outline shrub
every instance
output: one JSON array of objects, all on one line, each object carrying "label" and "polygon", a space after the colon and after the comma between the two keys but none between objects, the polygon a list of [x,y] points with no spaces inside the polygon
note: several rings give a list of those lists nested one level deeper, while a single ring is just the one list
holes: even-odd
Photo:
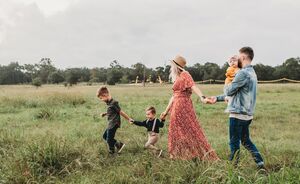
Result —
[{"label": "shrub", "polygon": [[75,149],[69,145],[72,145],[64,140],[58,140],[56,137],[51,139],[46,139],[38,143],[34,143],[28,146],[23,150],[21,154],[20,167],[22,174],[29,179],[40,181],[45,181],[49,177],[63,177],[69,174],[76,169],[82,167],[82,161],[86,159],[83,158],[84,153],[80,150]]},{"label": "shrub", "polygon": [[53,118],[56,113],[54,110],[46,107],[47,108],[43,108],[37,111],[38,112],[34,115],[35,119],[40,119],[49,120],[53,119]]},{"label": "shrub", "polygon": [[32,85],[38,88],[38,87],[42,86],[42,82],[41,78],[38,77],[32,80]]}]

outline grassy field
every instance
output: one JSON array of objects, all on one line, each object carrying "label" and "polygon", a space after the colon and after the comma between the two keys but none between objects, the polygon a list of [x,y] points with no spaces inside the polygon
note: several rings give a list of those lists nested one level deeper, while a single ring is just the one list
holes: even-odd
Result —
[{"label": "grassy field", "polygon": [[[265,84],[259,86],[259,90],[255,117],[251,129],[252,138],[264,156],[266,167],[271,171],[268,176],[258,173],[254,163],[248,152],[242,149],[241,162],[238,168],[234,168],[227,160],[229,151],[228,140],[228,115],[224,113],[225,103],[214,105],[203,105],[193,96],[194,105],[198,116],[210,142],[222,160],[215,163],[196,161],[189,161],[171,160],[167,157],[158,159],[150,154],[143,146],[146,140],[146,129],[130,125],[123,119],[122,128],[118,130],[116,138],[124,141],[127,145],[122,154],[114,158],[108,157],[106,145],[101,138],[106,125],[106,120],[99,117],[100,113],[105,111],[105,104],[101,103],[95,96],[96,89],[100,86],[76,86],[69,88],[61,86],[44,86],[38,89],[31,86],[0,86],[0,183],[140,183],[272,183],[300,183],[300,85],[294,84]],[[113,97],[119,101],[123,110],[135,119],[144,120],[144,110],[147,106],[154,105],[159,113],[163,111],[171,94],[171,86],[166,86],[149,86],[145,88],[132,86],[120,86],[110,87]],[[198,85],[206,95],[217,95],[222,92],[222,85]],[[168,125],[161,132],[160,147],[167,151],[167,139]]]}]

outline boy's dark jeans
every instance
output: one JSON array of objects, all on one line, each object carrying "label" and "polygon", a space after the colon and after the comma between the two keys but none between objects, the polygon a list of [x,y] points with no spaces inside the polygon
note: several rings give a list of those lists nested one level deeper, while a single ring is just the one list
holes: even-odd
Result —
[{"label": "boy's dark jeans", "polygon": [[256,147],[252,142],[250,138],[249,131],[249,124],[250,126],[252,120],[247,121],[234,118],[230,118],[229,125],[230,145],[231,152],[229,160],[232,161],[235,157],[237,165],[239,159],[240,141],[244,147],[251,153],[255,161],[258,166],[262,166],[264,164],[263,159],[261,155]]},{"label": "boy's dark jeans", "polygon": [[117,130],[119,127],[120,126],[116,125],[114,127],[109,129],[109,128],[105,130],[105,131],[103,135],[103,139],[108,143],[110,153],[114,153],[115,151],[115,145],[118,144],[114,137],[115,137],[115,134]]}]

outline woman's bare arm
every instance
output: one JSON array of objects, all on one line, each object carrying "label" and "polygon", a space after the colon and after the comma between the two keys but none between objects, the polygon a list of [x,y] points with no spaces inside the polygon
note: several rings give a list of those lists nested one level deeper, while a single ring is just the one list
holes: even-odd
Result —
[{"label": "woman's bare arm", "polygon": [[193,86],[191,87],[193,88],[191,88],[196,95],[200,97],[202,103],[207,103],[206,99],[205,101],[206,98],[203,94],[201,90],[195,85]]},{"label": "woman's bare arm", "polygon": [[173,102],[173,96],[172,96],[169,101],[169,103],[165,111],[161,114],[160,118],[163,119],[166,117],[169,112]]}]

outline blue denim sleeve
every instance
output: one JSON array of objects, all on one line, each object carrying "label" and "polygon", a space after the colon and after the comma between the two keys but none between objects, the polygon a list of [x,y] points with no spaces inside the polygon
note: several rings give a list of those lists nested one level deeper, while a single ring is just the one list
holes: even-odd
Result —
[{"label": "blue denim sleeve", "polygon": [[225,101],[226,94],[225,96],[224,94],[222,95],[216,96],[218,102],[221,101]]},{"label": "blue denim sleeve", "polygon": [[246,84],[248,83],[248,79],[249,79],[247,75],[247,73],[242,70],[240,70],[236,75],[234,78],[234,79],[231,84],[231,85],[228,86],[225,90],[225,95],[228,96],[232,96],[242,87]]}]

